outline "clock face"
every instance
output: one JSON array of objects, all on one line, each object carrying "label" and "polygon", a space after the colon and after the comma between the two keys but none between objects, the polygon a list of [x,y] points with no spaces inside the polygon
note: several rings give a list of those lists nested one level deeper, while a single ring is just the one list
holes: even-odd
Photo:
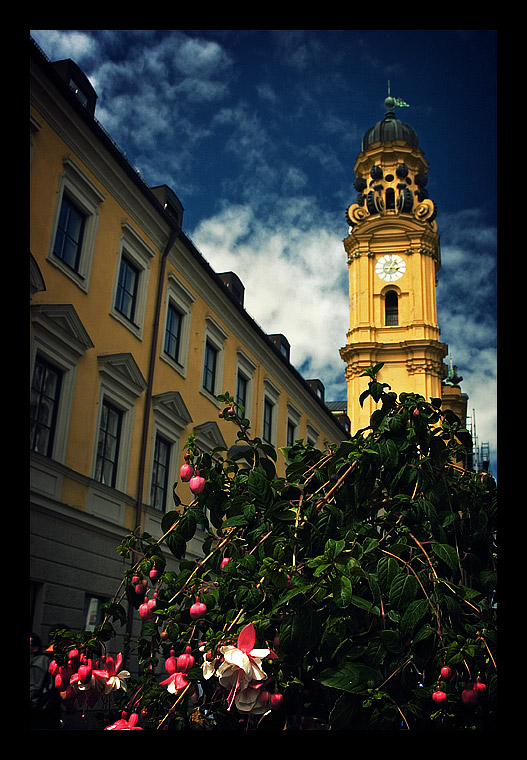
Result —
[{"label": "clock face", "polygon": [[381,279],[388,282],[392,282],[402,277],[405,271],[406,265],[403,259],[399,256],[391,254],[383,256],[379,259],[375,266],[375,272]]}]

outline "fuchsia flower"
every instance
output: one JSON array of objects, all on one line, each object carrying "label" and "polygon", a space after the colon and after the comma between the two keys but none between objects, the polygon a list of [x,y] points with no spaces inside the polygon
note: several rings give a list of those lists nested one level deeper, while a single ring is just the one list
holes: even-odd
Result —
[{"label": "fuchsia flower", "polygon": [[184,673],[179,671],[175,671],[165,680],[159,683],[162,685],[167,685],[167,691],[173,694],[186,687],[189,683],[188,676]]},{"label": "fuchsia flower", "polygon": [[243,712],[260,712],[261,705],[258,701],[258,691],[262,683],[267,677],[261,666],[262,659],[267,657],[276,658],[275,653],[268,649],[255,649],[255,630],[252,623],[245,626],[239,634],[236,647],[231,645],[218,647],[224,659],[216,671],[220,685],[229,690],[227,701],[229,711],[233,703]]},{"label": "fuchsia flower", "polygon": [[126,684],[125,679],[131,676],[128,670],[119,670],[122,664],[123,658],[120,652],[115,660],[110,656],[106,656],[105,669],[92,669],[91,679],[85,683],[82,683],[78,673],[76,679],[76,688],[80,690],[93,690],[101,694],[106,695],[115,690],[122,689],[126,692]]},{"label": "fuchsia flower", "polygon": [[130,672],[126,670],[119,670],[122,664],[123,658],[120,652],[115,660],[109,656],[106,657],[105,670],[94,670],[93,673],[97,679],[101,679],[103,688],[102,690],[104,694],[108,694],[112,691],[122,689],[126,692],[126,678],[130,678]]},{"label": "fuchsia flower", "polygon": [[123,717],[115,722],[115,723],[105,728],[104,730],[145,730],[136,724],[138,720],[138,716],[136,713],[132,713],[128,721],[125,717],[126,713],[123,713]]}]

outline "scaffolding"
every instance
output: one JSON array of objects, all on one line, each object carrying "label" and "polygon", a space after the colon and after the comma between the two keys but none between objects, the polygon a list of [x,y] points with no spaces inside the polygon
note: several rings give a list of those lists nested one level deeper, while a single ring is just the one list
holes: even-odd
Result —
[{"label": "scaffolding", "polygon": [[467,429],[471,435],[472,439],[472,452],[469,453],[467,459],[467,468],[479,472],[489,472],[490,468],[490,450],[488,442],[479,443],[476,426],[476,414],[474,408],[472,411],[472,417],[467,416],[466,425]]}]

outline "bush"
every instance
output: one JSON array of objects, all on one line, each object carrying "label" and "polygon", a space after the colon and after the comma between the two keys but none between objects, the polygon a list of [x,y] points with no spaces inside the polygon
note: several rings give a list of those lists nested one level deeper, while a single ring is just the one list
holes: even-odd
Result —
[{"label": "bush", "polygon": [[[276,477],[276,450],[249,434],[249,422],[229,394],[219,397],[226,407],[220,416],[238,427],[238,444],[229,458],[223,450],[199,452],[192,437],[187,442],[186,464],[206,482],[188,505],[181,502],[187,485],[178,486],[174,509],[163,516],[161,541],[136,530],[117,549],[126,560],[138,551],[143,559],[125,571],[122,590],[108,607],[106,620],[95,632],[73,637],[82,657],[101,657],[99,685],[89,682],[83,694],[74,680],[68,698],[82,699],[110,681],[103,664],[106,643],[126,617],[125,600],[139,611],[143,621],[137,645],[141,673],[137,679],[127,675],[113,691],[104,724],[122,720],[113,728],[242,730],[253,729],[385,730],[494,729],[496,706],[496,485],[490,474],[469,472],[460,465],[471,438],[452,411],[441,411],[441,401],[403,392],[399,397],[375,379],[381,364],[365,372],[370,381],[359,401],[371,396],[380,404],[367,427],[348,440],[320,451],[300,441],[282,451],[288,463],[285,477]],[[185,560],[186,544],[204,524],[206,535],[201,562]],[[55,643],[56,662],[67,662],[71,636]],[[166,572],[166,551],[179,559],[179,572]],[[154,568],[149,592],[141,581]],[[166,674],[159,676],[154,668],[162,662]]]}]

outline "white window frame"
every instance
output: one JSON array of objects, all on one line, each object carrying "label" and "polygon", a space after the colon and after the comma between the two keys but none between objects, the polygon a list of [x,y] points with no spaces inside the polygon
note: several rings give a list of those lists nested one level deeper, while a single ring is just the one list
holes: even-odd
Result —
[{"label": "white window frame", "polygon": [[[119,240],[117,255],[117,259],[111,303],[110,314],[140,339],[142,340],[147,299],[150,270],[150,261],[155,255],[154,251],[137,233],[128,222],[124,221],[122,225],[122,233]],[[134,320],[131,321],[115,307],[121,263],[123,257],[127,258],[138,269],[138,277],[137,290],[134,313]]]},{"label": "white window frame", "polygon": [[306,443],[313,446],[314,448],[318,448],[318,440],[320,435],[320,431],[319,431],[310,423],[308,422],[306,432]]},{"label": "white window frame", "polygon": [[97,459],[97,451],[103,403],[106,400],[122,412],[120,441],[114,489],[125,493],[127,484],[136,399],[146,389],[146,383],[137,369],[130,354],[101,356],[98,357],[99,363],[100,381],[91,470],[94,481],[97,485],[104,488],[104,485],[95,479]]},{"label": "white window frame", "polygon": [[[280,391],[274,383],[269,378],[265,378],[262,403],[262,416],[261,427],[262,439],[274,446],[277,446],[277,435],[279,411],[279,401]],[[271,440],[267,441],[264,437],[264,418],[265,400],[272,404],[273,408],[273,414],[271,424]]]},{"label": "white window frame", "polygon": [[[63,172],[60,178],[57,193],[57,199],[52,224],[47,260],[59,269],[83,291],[88,292],[92,266],[95,243],[99,219],[99,205],[104,201],[105,197],[95,185],[68,156],[63,161]],[[85,223],[78,268],[74,270],[53,253],[54,246],[63,199],[64,193],[68,195],[85,216]]]},{"label": "white window frame", "polygon": [[150,504],[150,498],[153,473],[155,446],[156,439],[158,435],[165,439],[171,446],[168,470],[168,482],[167,503],[164,510],[168,511],[174,507],[171,488],[178,480],[178,464],[180,459],[184,429],[193,421],[179,393],[170,391],[153,397],[153,421],[151,443],[150,468],[148,482],[148,490],[144,500],[156,514],[164,514],[159,509]]},{"label": "white window frame", "polygon": [[252,421],[253,400],[254,386],[254,376],[257,366],[245,353],[241,348],[237,348],[237,356],[234,395],[236,396],[238,378],[238,374],[241,373],[247,381],[246,403],[244,413],[244,417]]},{"label": "white window frame", "polygon": [[[218,323],[211,315],[207,315],[203,339],[203,346],[201,366],[200,391],[204,396],[215,404],[219,409],[220,405],[216,396],[222,392],[224,361],[225,345],[228,335]],[[203,375],[207,341],[211,344],[217,352],[216,363],[216,369],[214,381],[214,387],[212,392],[207,389],[203,386]]]},{"label": "white window frame", "polygon": [[[192,305],[195,299],[191,292],[181,283],[173,273],[169,273],[165,304],[164,326],[160,349],[160,357],[179,373],[182,377],[186,377],[188,362],[188,355],[190,339],[191,315]],[[182,315],[179,362],[175,361],[164,349],[169,306],[171,305],[176,308]]]},{"label": "white window frame", "polygon": [[72,305],[51,304],[31,306],[33,336],[30,359],[31,378],[33,377],[34,367],[37,355],[45,359],[62,372],[61,390],[58,405],[54,441],[50,458],[61,463],[65,463],[72,406],[75,387],[78,360],[93,344],[78,317]]},{"label": "white window frame", "polygon": [[286,446],[289,445],[287,440],[288,436],[288,428],[290,423],[294,426],[295,430],[293,440],[293,445],[295,440],[299,439],[301,413],[291,402],[288,402],[287,407],[286,429],[285,436],[286,442]]}]

